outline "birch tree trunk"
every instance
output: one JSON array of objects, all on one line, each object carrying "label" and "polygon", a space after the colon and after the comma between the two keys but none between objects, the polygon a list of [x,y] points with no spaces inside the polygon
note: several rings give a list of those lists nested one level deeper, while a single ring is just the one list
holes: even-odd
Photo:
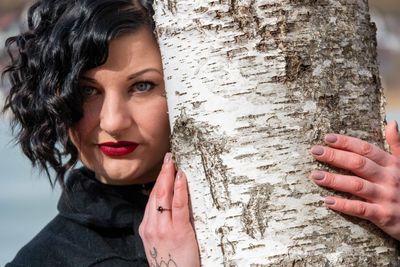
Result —
[{"label": "birch tree trunk", "polygon": [[310,172],[318,167],[307,152],[313,144],[321,143],[323,135],[328,132],[346,133],[382,145],[383,100],[376,59],[375,25],[370,22],[367,0],[233,0],[209,1],[159,0],[154,3],[157,32],[163,57],[172,133],[172,148],[179,166],[186,172],[188,177],[196,232],[200,247],[203,266],[398,266],[395,242],[371,224],[335,213],[325,208],[321,200],[328,192],[319,188],[307,179]]}]

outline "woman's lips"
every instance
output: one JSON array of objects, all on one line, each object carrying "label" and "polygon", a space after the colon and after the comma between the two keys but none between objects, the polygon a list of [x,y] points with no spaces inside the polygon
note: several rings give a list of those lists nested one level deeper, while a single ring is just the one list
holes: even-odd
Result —
[{"label": "woman's lips", "polygon": [[117,142],[107,142],[99,144],[99,148],[105,155],[110,156],[123,156],[127,155],[135,150],[138,145],[137,143],[126,141],[121,141]]}]

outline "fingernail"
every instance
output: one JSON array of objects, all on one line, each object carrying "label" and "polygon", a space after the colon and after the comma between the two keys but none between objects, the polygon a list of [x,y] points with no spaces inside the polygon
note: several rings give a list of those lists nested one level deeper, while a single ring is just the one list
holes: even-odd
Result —
[{"label": "fingernail", "polygon": [[324,203],[327,205],[334,205],[335,203],[335,199],[331,197],[327,197],[324,199]]},{"label": "fingernail", "polygon": [[164,164],[165,164],[170,162],[172,157],[172,153],[169,152],[165,154],[164,160]]},{"label": "fingernail", "polygon": [[336,135],[332,134],[329,134],[325,136],[325,141],[328,143],[334,143],[338,140],[337,139]]},{"label": "fingernail", "polygon": [[177,173],[176,178],[178,180],[182,178],[183,174],[183,172],[179,169]]},{"label": "fingernail", "polygon": [[311,174],[311,178],[315,180],[320,180],[324,179],[325,175],[323,172],[319,171],[313,171]]},{"label": "fingernail", "polygon": [[324,151],[323,147],[319,146],[315,146],[311,149],[311,153],[318,156],[322,155],[324,152]]}]

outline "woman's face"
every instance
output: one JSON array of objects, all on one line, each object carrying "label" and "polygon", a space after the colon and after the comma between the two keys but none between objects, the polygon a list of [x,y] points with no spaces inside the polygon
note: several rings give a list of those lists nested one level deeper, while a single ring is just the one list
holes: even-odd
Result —
[{"label": "woman's face", "polygon": [[169,150],[169,126],[166,101],[164,90],[163,72],[159,49],[149,29],[144,28],[133,33],[125,34],[111,42],[109,48],[109,55],[105,64],[90,70],[81,77],[80,86],[86,96],[84,107],[84,115],[74,128],[69,131],[70,138],[79,151],[80,159],[86,167],[94,171],[100,181],[110,184],[131,184],[146,183],[156,179],[164,154]]}]

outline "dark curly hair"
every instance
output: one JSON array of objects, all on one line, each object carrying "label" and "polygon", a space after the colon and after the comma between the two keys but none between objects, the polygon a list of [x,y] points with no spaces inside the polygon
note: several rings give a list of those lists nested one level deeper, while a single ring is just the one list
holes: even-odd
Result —
[{"label": "dark curly hair", "polygon": [[[10,65],[5,68],[3,74],[11,83],[10,91],[6,99],[3,112],[10,110],[12,114],[11,126],[17,142],[21,145],[23,153],[29,158],[33,166],[37,166],[46,173],[53,188],[57,181],[64,187],[64,178],[67,171],[75,165],[78,160],[78,151],[69,139],[68,130],[78,122],[83,114],[83,103],[84,97],[79,88],[79,77],[88,70],[104,64],[108,56],[108,49],[110,41],[122,34],[135,31],[143,26],[153,28],[151,1],[125,0],[41,0],[32,5],[28,12],[28,31],[7,39],[6,44],[11,60]],[[55,170],[56,176],[52,179],[50,173],[51,169]]]}]

